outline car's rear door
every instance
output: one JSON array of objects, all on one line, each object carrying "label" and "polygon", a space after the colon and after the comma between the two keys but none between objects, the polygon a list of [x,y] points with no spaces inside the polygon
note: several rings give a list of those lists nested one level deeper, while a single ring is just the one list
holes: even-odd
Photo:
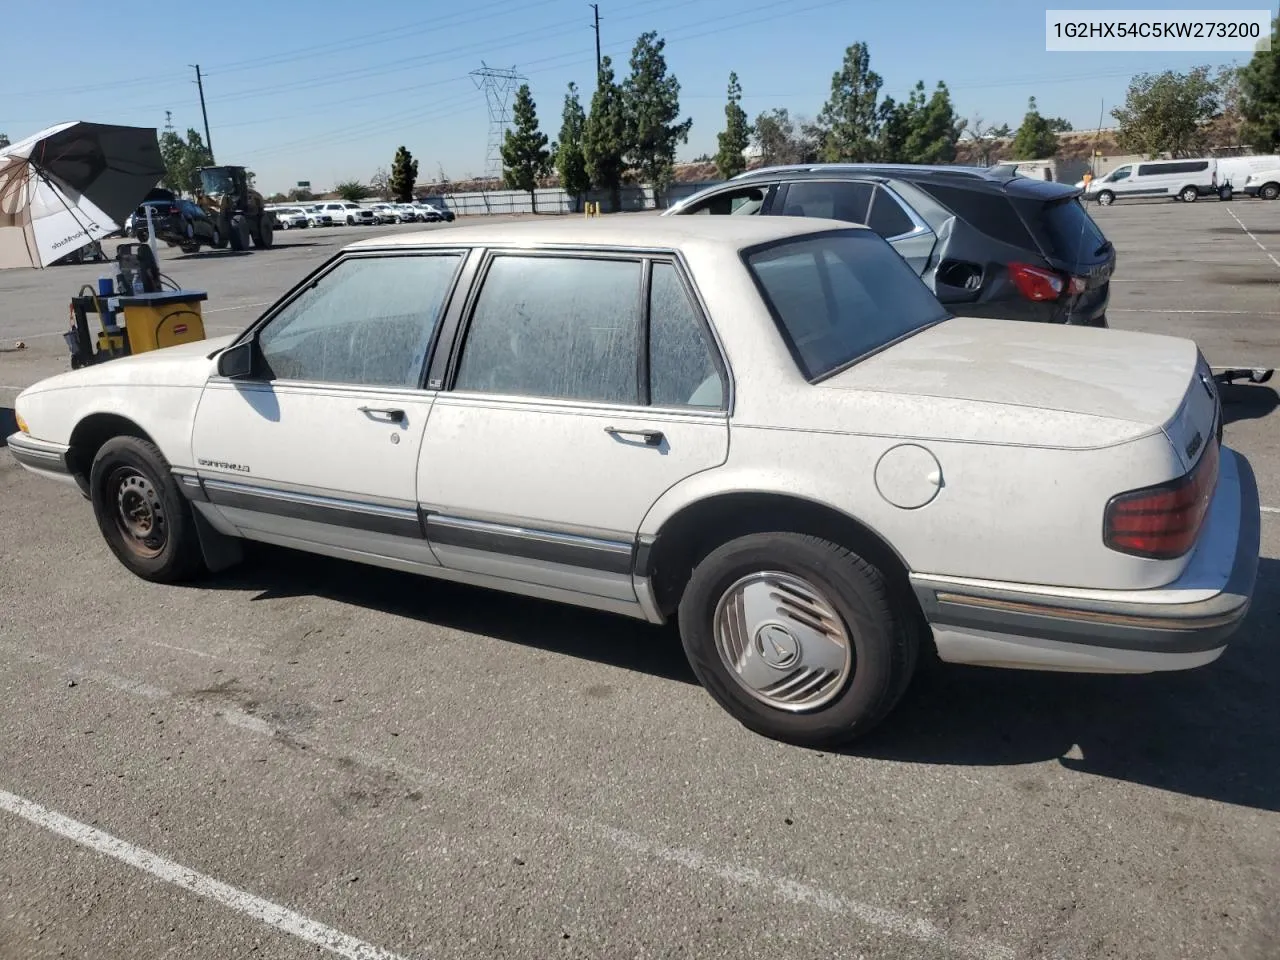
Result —
[{"label": "car's rear door", "polygon": [[845,178],[835,179],[816,179],[807,178],[788,181],[782,184],[770,209],[771,215],[815,217],[835,219],[870,227],[887,240],[920,277],[928,267],[937,238],[928,225],[888,187],[871,180]]},{"label": "car's rear door", "polygon": [[673,256],[594,251],[512,251],[489,252],[473,299],[459,319],[462,329],[450,364],[438,356],[429,382],[440,387],[423,443],[418,492],[432,548],[443,565],[459,570],[634,603],[636,596],[631,573],[637,533],[644,516],[664,491],[691,475],[724,464],[728,450],[729,375],[684,271]]},{"label": "car's rear door", "polygon": [[253,333],[257,347],[256,370],[244,378],[213,377],[205,386],[196,415],[192,443],[203,495],[243,536],[306,548],[332,548],[423,563],[433,562],[418,513],[416,495],[421,441],[435,392],[424,388],[425,365],[439,320],[465,256],[462,250],[348,254],[308,282]]}]

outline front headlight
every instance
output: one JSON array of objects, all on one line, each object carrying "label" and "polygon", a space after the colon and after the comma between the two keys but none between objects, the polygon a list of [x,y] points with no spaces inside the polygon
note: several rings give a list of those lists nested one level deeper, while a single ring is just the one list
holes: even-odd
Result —
[{"label": "front headlight", "polygon": [[16,423],[19,430],[21,433],[29,435],[30,432],[27,424],[23,417],[19,414],[15,414]]}]

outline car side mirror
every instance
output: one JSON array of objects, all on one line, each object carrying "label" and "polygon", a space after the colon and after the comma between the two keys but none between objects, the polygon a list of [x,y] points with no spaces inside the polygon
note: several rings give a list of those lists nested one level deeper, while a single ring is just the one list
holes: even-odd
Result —
[{"label": "car side mirror", "polygon": [[216,368],[218,375],[232,379],[249,377],[253,371],[253,341],[251,340],[236,345],[225,350],[218,355]]}]

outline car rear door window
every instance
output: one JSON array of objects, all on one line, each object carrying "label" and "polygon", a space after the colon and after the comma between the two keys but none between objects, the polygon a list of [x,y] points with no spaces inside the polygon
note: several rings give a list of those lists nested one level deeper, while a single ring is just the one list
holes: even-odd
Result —
[{"label": "car rear door window", "polygon": [[971,189],[922,180],[914,185],[928,193],[968,224],[991,238],[1013,246],[1033,250],[1037,249],[1026,227],[1005,195],[986,190]]},{"label": "car rear door window", "polygon": [[258,346],[272,379],[396,388],[417,388],[430,341],[462,255],[452,254],[356,257],[340,262],[273,317],[258,335]]},{"label": "car rear door window", "polygon": [[650,402],[653,406],[720,408],[725,400],[725,385],[709,335],[674,265],[670,263],[654,262],[652,269],[649,316],[649,365]]},{"label": "car rear door window", "polygon": [[1085,266],[1107,259],[1111,254],[1111,246],[1102,231],[1083,206],[1074,196],[1048,202],[1021,199],[1014,201],[1049,255],[1073,265]]},{"label": "car rear door window", "polygon": [[836,219],[865,225],[872,194],[873,184],[859,181],[806,181],[793,181],[788,184],[781,210],[775,205],[773,213],[784,216],[797,216]]},{"label": "car rear door window", "polygon": [[455,389],[511,395],[629,404],[639,404],[638,378],[642,313],[641,283],[642,267],[640,260],[512,255],[496,255],[489,266],[470,321],[455,380]]},{"label": "car rear door window", "polygon": [[746,262],[802,373],[811,380],[819,379],[883,347],[947,317],[944,307],[900,256],[882,239],[869,232],[844,231],[784,241],[747,252]]},{"label": "car rear door window", "polygon": [[887,239],[901,236],[911,232],[915,227],[914,222],[894,196],[882,186],[876,186],[867,225],[881,236]]}]

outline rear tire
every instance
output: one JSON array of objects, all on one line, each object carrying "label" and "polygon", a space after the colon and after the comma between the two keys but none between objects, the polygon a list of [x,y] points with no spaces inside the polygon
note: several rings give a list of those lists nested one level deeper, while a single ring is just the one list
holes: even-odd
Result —
[{"label": "rear tire", "polygon": [[1280,184],[1274,183],[1267,183],[1262,186],[1259,191],[1259,195],[1262,199],[1272,201],[1280,197]]},{"label": "rear tire", "polygon": [[106,441],[95,456],[89,476],[90,497],[99,528],[110,549],[127,569],[145,580],[164,583],[188,582],[205,571],[191,506],[181,492],[161,451],[149,442],[133,436],[119,436]]},{"label": "rear tire", "polygon": [[257,219],[257,227],[253,234],[253,242],[255,246],[260,249],[270,249],[273,243],[273,225],[270,219],[265,215]]},{"label": "rear tire", "polygon": [[816,537],[784,531],[741,536],[714,550],[695,566],[679,604],[678,621],[684,649],[694,672],[711,697],[747,728],[766,737],[803,746],[826,747],[847,743],[868,733],[890,712],[908,686],[919,657],[919,637],[911,618],[893,611],[886,577],[873,565],[847,548]]}]

